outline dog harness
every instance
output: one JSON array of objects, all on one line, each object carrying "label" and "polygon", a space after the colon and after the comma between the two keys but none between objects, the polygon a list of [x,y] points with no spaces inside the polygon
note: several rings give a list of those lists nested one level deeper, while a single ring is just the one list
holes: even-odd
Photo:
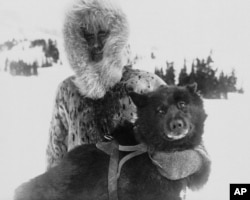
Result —
[{"label": "dog harness", "polygon": [[[120,145],[115,141],[112,141],[108,142],[100,142],[96,144],[96,147],[101,150],[105,152],[106,154],[110,155],[109,167],[108,176],[108,184],[109,200],[118,200],[117,187],[117,182],[120,175],[121,169],[125,162],[136,156],[140,155],[147,152],[147,146],[143,144],[139,144],[134,146],[126,146]],[[125,156],[119,161],[119,151],[126,152],[132,152]]]},{"label": "dog harness", "polygon": [[[134,157],[138,156],[144,153],[148,153],[150,158],[152,162],[157,168],[160,174],[165,177],[167,178],[167,176],[164,171],[164,167],[158,162],[152,158],[149,148],[144,144],[140,144],[132,146],[126,146],[120,145],[114,140],[106,142],[97,142],[96,147],[110,156],[109,166],[108,177],[108,190],[109,200],[118,200],[118,193],[117,191],[118,179],[120,175],[122,166],[129,160]],[[132,152],[125,156],[119,161],[119,151],[126,152]],[[180,195],[181,199],[185,200],[186,198],[186,188],[183,188],[183,189]]]}]

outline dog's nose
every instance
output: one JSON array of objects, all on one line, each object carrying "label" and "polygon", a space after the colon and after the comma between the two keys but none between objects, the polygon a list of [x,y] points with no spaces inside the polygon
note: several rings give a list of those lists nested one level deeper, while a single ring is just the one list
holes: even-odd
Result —
[{"label": "dog's nose", "polygon": [[184,124],[183,120],[179,119],[175,119],[171,121],[169,125],[171,131],[176,131],[184,128]]}]

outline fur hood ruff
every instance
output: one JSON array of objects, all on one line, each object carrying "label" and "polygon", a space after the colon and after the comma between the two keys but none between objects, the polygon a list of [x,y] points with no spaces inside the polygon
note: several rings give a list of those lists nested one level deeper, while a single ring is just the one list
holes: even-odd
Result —
[{"label": "fur hood ruff", "polygon": [[[115,0],[74,0],[73,4],[69,8],[66,13],[63,29],[64,44],[65,46],[66,54],[70,64],[76,75],[75,84],[79,89],[80,93],[84,96],[94,99],[100,98],[104,96],[107,90],[108,90],[121,80],[124,63],[124,50],[127,43],[129,32],[127,18]],[[89,60],[87,44],[80,31],[81,27],[85,27],[89,30],[94,31],[100,28],[111,31],[104,46],[103,53],[103,58],[100,62],[94,63]]]}]

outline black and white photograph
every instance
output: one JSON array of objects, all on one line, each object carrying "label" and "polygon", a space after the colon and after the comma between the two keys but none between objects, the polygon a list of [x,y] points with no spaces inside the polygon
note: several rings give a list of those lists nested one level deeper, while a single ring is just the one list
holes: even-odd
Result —
[{"label": "black and white photograph", "polygon": [[250,97],[250,1],[246,0],[56,0],[0,0],[0,175],[0,200],[194,200],[233,200],[250,199]]}]

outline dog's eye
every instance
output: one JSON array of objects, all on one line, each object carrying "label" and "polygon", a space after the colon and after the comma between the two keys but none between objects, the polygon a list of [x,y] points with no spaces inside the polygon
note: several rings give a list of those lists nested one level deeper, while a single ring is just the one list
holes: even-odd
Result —
[{"label": "dog's eye", "polygon": [[185,109],[186,107],[186,103],[184,101],[180,101],[177,103],[177,107],[180,109]]},{"label": "dog's eye", "polygon": [[162,114],[166,114],[167,110],[166,112],[166,108],[161,106],[162,107],[158,107],[156,111],[157,113]]}]

